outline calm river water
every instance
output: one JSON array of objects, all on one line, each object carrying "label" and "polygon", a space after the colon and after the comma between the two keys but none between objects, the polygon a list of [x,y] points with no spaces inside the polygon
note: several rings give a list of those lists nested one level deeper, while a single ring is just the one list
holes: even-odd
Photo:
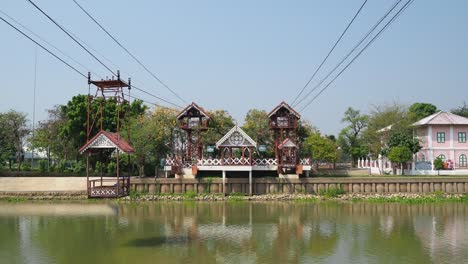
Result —
[{"label": "calm river water", "polygon": [[0,203],[0,263],[129,263],[133,264],[148,263],[393,263],[468,263],[468,205],[455,203],[415,205],[391,204],[269,202],[261,203],[237,202],[169,202],[137,203],[72,202],[62,203],[30,202],[24,203]]}]

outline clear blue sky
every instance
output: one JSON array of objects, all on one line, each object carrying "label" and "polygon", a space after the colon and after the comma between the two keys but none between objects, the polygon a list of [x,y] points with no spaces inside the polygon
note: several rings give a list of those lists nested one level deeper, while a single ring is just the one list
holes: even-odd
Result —
[{"label": "clear blue sky", "polygon": [[[303,86],[361,4],[362,0],[344,1],[253,1],[249,0],[227,1],[102,1],[78,0],[83,5],[156,74],[188,101],[195,101],[207,109],[227,109],[241,124],[247,111],[252,108],[270,110],[282,100],[291,101]],[[343,125],[339,122],[348,105],[367,112],[373,104],[390,103],[394,101],[409,104],[416,101],[430,102],[445,110],[461,105],[463,101],[468,101],[468,50],[468,1],[460,0],[454,1],[416,0],[410,8],[325,92],[302,114],[324,133],[337,134]],[[36,0],[35,2],[59,22],[112,61],[115,65],[105,61],[112,69],[120,69],[123,77],[131,76],[135,84],[177,103],[177,99],[147,74],[76,7],[72,1]],[[32,113],[35,45],[1,22],[0,75],[2,79],[0,101],[0,112],[11,108],[28,113],[31,121]],[[46,117],[46,109],[58,104],[64,104],[74,95],[87,92],[87,84],[85,80],[43,51],[38,49],[38,76],[36,116],[38,120]],[[100,75],[111,75],[26,1],[3,0],[0,9],[18,20]],[[370,0],[320,74],[316,82],[333,66],[394,2],[389,0]],[[146,100],[155,101],[150,97],[138,93]],[[88,71],[77,66],[84,74]]]}]

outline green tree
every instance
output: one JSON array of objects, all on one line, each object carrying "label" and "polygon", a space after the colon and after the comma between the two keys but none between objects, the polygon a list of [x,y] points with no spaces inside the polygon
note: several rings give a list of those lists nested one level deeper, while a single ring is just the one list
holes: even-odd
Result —
[{"label": "green tree", "polygon": [[202,136],[202,141],[207,145],[213,145],[231,129],[235,124],[233,118],[229,115],[227,111],[223,110],[216,110],[214,111],[207,111],[211,118],[209,124],[208,129]]},{"label": "green tree", "polygon": [[457,108],[452,109],[451,112],[454,114],[468,118],[468,107],[466,103],[467,102],[463,102],[463,105]]},{"label": "green tree", "polygon": [[407,134],[402,133],[400,132],[396,132],[391,135],[388,141],[388,146],[389,148],[400,147],[404,147],[408,148],[411,152],[413,154],[417,153],[422,147],[419,142],[420,141]]},{"label": "green tree", "polygon": [[437,112],[437,108],[435,105],[428,103],[423,103],[417,102],[412,104],[409,108],[408,113],[408,117],[411,122],[415,122],[426,117],[431,115]]},{"label": "green tree", "polygon": [[440,175],[440,170],[444,168],[444,162],[441,157],[437,157],[433,162],[434,168],[435,169],[438,171],[438,175]]},{"label": "green tree", "polygon": [[363,142],[361,138],[362,132],[366,129],[369,120],[369,116],[360,114],[360,111],[349,107],[345,112],[342,122],[347,124],[347,126],[341,130],[338,138],[338,142],[341,148],[345,154],[351,157],[353,167],[356,166],[357,160],[360,157],[366,156],[368,151],[367,146]]},{"label": "green tree", "polygon": [[22,170],[21,169],[21,165],[23,161],[24,157],[24,153],[23,148],[25,141],[26,137],[29,135],[30,131],[27,125],[27,119],[25,113],[18,112],[14,110],[11,110],[7,112],[0,115],[0,124],[2,136],[1,143],[3,145],[1,151],[5,153],[0,153],[0,156],[4,157],[8,157],[9,161],[9,166],[10,170],[12,169],[11,164],[11,158],[15,156],[15,159],[18,164],[18,171]]},{"label": "green tree", "polygon": [[153,169],[159,164],[159,160],[166,157],[173,149],[173,145],[175,140],[176,134],[178,130],[176,120],[176,113],[170,109],[158,107],[151,113],[140,115],[132,124],[132,143],[135,149],[135,153],[136,163],[139,171],[139,175],[143,176],[154,171]]},{"label": "green tree", "polygon": [[403,164],[411,160],[412,156],[412,152],[411,151],[408,147],[404,146],[398,146],[391,148],[388,155],[389,160],[393,162],[401,164],[400,165],[401,171],[403,174]]},{"label": "green tree", "polygon": [[273,153],[273,149],[274,147],[271,141],[272,137],[271,131],[269,129],[269,120],[267,111],[255,109],[252,109],[247,112],[245,119],[245,122],[242,128],[250,137],[256,141],[258,145],[265,145],[267,148],[267,155]]},{"label": "green tree", "polygon": [[324,136],[317,132],[310,134],[305,143],[305,148],[307,153],[318,163],[319,161],[324,162],[336,163],[338,156],[338,147],[336,143],[328,137]]}]

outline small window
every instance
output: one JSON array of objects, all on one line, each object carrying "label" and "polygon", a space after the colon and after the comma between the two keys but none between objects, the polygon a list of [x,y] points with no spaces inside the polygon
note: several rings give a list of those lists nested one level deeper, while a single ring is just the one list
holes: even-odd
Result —
[{"label": "small window", "polygon": [[458,135],[458,142],[461,143],[466,143],[466,132],[459,132]]},{"label": "small window", "polygon": [[445,143],[445,132],[437,132],[437,143]]},{"label": "small window", "polygon": [[459,167],[467,167],[467,156],[465,154],[461,154],[459,157]]},{"label": "small window", "polygon": [[425,156],[423,153],[421,156],[421,161],[424,162],[426,161]]},{"label": "small window", "polygon": [[441,154],[437,157],[439,158],[443,161],[445,162],[446,158],[445,155]]}]

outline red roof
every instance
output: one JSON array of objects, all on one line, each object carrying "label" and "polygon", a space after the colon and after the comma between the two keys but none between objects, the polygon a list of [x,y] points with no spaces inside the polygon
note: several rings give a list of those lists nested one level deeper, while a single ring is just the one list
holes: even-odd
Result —
[{"label": "red roof", "polygon": [[[131,153],[135,152],[134,148],[122,137],[118,133],[114,133],[101,130],[90,140],[86,144],[80,148],[79,152],[82,153],[87,151],[90,149],[110,149],[114,148],[118,149],[122,152]],[[110,142],[98,142],[98,138],[106,137]]]},{"label": "red roof", "polygon": [[299,120],[300,118],[302,116],[289,105],[285,102],[283,101],[273,109],[268,115],[268,117],[270,117],[274,115],[278,110],[282,108],[286,108],[291,113],[297,117]]}]

